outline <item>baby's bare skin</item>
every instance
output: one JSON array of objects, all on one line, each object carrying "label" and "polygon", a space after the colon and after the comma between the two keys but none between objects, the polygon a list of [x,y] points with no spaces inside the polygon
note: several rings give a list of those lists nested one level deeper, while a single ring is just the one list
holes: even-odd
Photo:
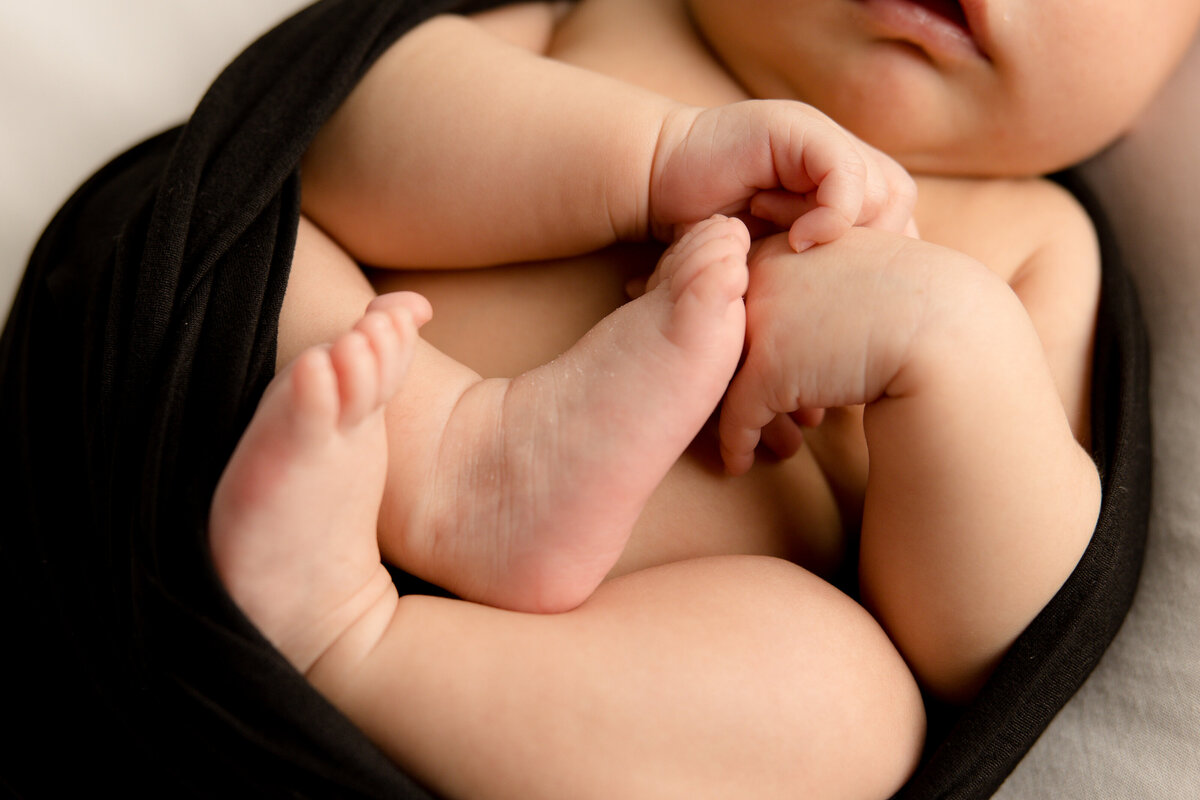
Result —
[{"label": "baby's bare skin", "polygon": [[[624,574],[645,567],[703,555],[750,554],[784,557],[828,578],[839,566],[844,545],[843,526],[834,491],[855,491],[854,486],[833,486],[809,448],[788,460],[761,459],[749,475],[733,480],[724,474],[712,428],[691,446],[652,495],[612,575]],[[598,320],[629,299],[624,288],[628,278],[653,269],[657,247],[619,246],[578,258],[465,272],[372,270],[369,274],[377,291],[412,290],[425,295],[439,312],[422,330],[423,339],[486,377],[511,377],[548,361],[569,347]]]},{"label": "baby's bare skin", "polygon": [[[618,571],[689,554],[676,533],[685,529],[702,552],[748,552],[789,555],[827,575],[844,549],[842,534],[856,530],[865,476],[865,450],[859,427],[846,422],[856,411],[836,413],[831,424],[809,434],[809,446],[784,464],[759,465],[745,481],[731,482],[714,472],[711,443],[694,446],[651,501]],[[1058,191],[1039,181],[969,181],[924,179],[918,218],[926,238],[969,254],[1008,281],[1021,276],[1020,291],[1047,346],[1060,391],[1078,437],[1086,436],[1090,317],[1097,285],[1094,243],[1082,212]],[[656,257],[645,249],[618,247],[575,259],[474,273],[376,273],[379,288],[416,288],[435,295],[434,305],[448,311],[425,332],[431,342],[486,374],[511,374],[553,356],[624,299],[623,284],[630,273]],[[553,58],[603,72],[694,104],[716,105],[745,98],[739,86],[702,68],[709,55],[678,39],[678,26],[661,12],[672,4],[585,3],[542,43]],[[632,28],[644,33],[623,43],[620,60],[603,59],[616,48],[604,36],[630,30],[629,13],[641,15]],[[1027,268],[1032,253],[1052,254],[1043,267]],[[1051,290],[1043,276],[1063,275]],[[659,555],[643,541],[663,542]]]},{"label": "baby's bare skin", "polygon": [[[705,434],[685,453],[650,500],[613,575],[696,555],[743,553],[787,557],[823,576],[833,575],[846,548],[845,536],[857,529],[866,479],[866,447],[861,428],[861,408],[848,408],[829,415],[820,427],[805,431],[806,446],[790,459],[778,460],[765,452],[748,474],[733,480],[724,475],[712,430]],[[564,260],[507,266],[480,271],[412,271],[372,270],[368,273],[377,291],[413,290],[426,295],[440,312],[422,331],[422,337],[439,349],[486,376],[511,376],[549,360],[575,342],[589,327],[628,298],[624,288],[629,278],[653,269],[657,247],[620,244],[601,252]],[[984,182],[938,178],[917,179],[921,194],[916,217],[925,238],[971,255],[1009,281],[1056,224],[1074,227],[1084,254],[1092,245],[1087,224],[1071,201],[1044,181]],[[1082,268],[1065,292],[1062,305],[1093,309],[1098,290],[1097,276]],[[1087,427],[1086,371],[1077,366],[1073,386],[1063,382],[1074,403],[1073,425],[1083,438]],[[996,217],[1017,220],[1002,231],[991,222]],[[1020,212],[1032,196],[1038,213]]]},{"label": "baby's bare skin", "polygon": [[[654,795],[643,786],[606,785],[603,753],[620,744],[645,770],[678,769],[669,785],[680,789],[704,775],[703,790],[719,796],[725,784],[744,796],[822,795],[832,787],[866,796],[887,796],[911,766],[922,721],[909,674],[891,643],[843,596],[779,559],[695,558],[710,553],[770,553],[831,574],[860,521],[867,478],[861,415],[853,408],[831,410],[793,457],[775,465],[759,462],[743,477],[721,476],[711,437],[692,446],[649,501],[610,580],[574,613],[535,618],[448,601],[404,598],[364,688],[355,689],[356,655],[335,647],[309,677],[401,763],[453,796],[553,794],[560,781],[606,796]],[[926,239],[953,247],[990,267],[1020,298],[1044,349],[1049,374],[1076,439],[1086,440],[1090,347],[1097,282],[1095,242],[1083,214],[1060,192],[1038,181],[958,181],[924,180],[917,218]],[[421,289],[447,311],[448,327],[428,329],[430,341],[484,373],[505,375],[547,360],[622,301],[625,279],[657,257],[643,249],[611,248],[591,257],[450,276],[395,272],[377,284]],[[527,13],[526,22],[507,29],[517,44],[700,107],[745,100],[749,74],[739,84],[694,36],[677,0],[598,0],[582,2],[561,26],[545,6],[498,14],[492,22]],[[330,335],[369,289],[346,255],[326,240],[326,257],[313,259],[302,235],[281,327],[280,354]],[[765,735],[743,755],[765,758],[764,769],[708,778],[709,761],[686,747],[642,748],[629,735],[670,743],[695,733],[688,719],[717,720],[722,709],[751,708]],[[1009,619],[983,635],[983,647],[946,678],[927,660],[909,659],[927,685],[954,698],[969,696],[1012,631]],[[1021,545],[1031,561],[1049,565],[1030,598],[1061,582],[1091,529],[1072,520],[1072,533],[1046,547]],[[951,553],[932,574],[919,563],[899,570],[952,587],[957,574],[987,577],[997,571],[966,558],[945,569],[960,553]],[[745,659],[733,673],[756,682],[724,681],[704,642],[733,643]],[[903,41],[866,49],[913,69],[929,68]],[[887,588],[891,560],[878,548],[865,574],[870,594]],[[894,639],[911,638],[913,620],[895,617],[896,605],[885,600],[876,607]],[[897,731],[908,745],[880,750],[854,738],[866,728]],[[448,756],[446,744],[465,739],[484,757],[481,770]],[[831,784],[809,784],[831,753],[855,769],[839,769]],[[852,654],[848,662],[835,662],[803,679],[796,667],[831,653]],[[918,639],[935,626],[918,619],[916,653],[945,653],[944,642]],[[494,736],[472,724],[482,714],[515,722]],[[530,786],[529,769],[549,761],[567,769]],[[848,713],[869,721],[833,737],[830,723]],[[719,19],[736,5],[715,1],[689,4]],[[753,24],[773,34],[769,2],[761,2]],[[861,767],[872,787],[840,784]],[[759,703],[764,695],[796,701],[787,709]],[[400,245],[394,267],[417,267]],[[785,426],[775,432],[775,444],[798,441]],[[865,753],[895,757],[890,762],[860,763]],[[825,617],[824,641],[806,624]],[[718,750],[745,743],[740,735],[725,738]],[[319,307],[321,316],[304,318],[297,310]],[[577,725],[580,715],[612,726]],[[663,696],[662,689],[679,690],[682,703]],[[514,230],[512,217],[500,219],[499,231]],[[501,328],[512,332],[502,345],[495,338]],[[402,436],[390,443],[400,453],[407,443]],[[883,472],[903,473],[894,460]],[[523,231],[509,242],[532,241]],[[531,656],[513,659],[514,646]]]},{"label": "baby's bare skin", "polygon": [[[370,357],[357,331],[377,328],[378,312],[397,312],[415,296],[393,295],[372,301],[367,318],[352,322],[355,301],[371,294],[353,263],[305,222],[299,238],[283,332],[283,351],[350,316],[355,332],[334,334],[333,362],[340,386],[328,380],[322,396],[358,410],[335,427],[327,414],[313,414],[312,361],[329,362],[317,344],[277,376],[224,477],[211,513],[214,560],[233,597],[315,686],[415,777],[447,797],[659,797],[665,787],[690,797],[827,795],[830,786],[856,797],[887,797],[913,768],[925,726],[916,685],[886,635],[862,608],[824,581],[783,559],[737,556],[686,559],[606,581],[578,609],[557,615],[521,614],[457,600],[398,595],[382,569],[371,516],[383,491],[381,409],[412,349],[411,320],[369,341],[377,357],[391,350],[395,361]],[[735,225],[715,222],[732,240],[710,242],[672,267],[682,275],[693,270],[733,308],[741,301],[724,293],[720,259],[742,249]],[[631,343],[654,344],[666,296],[666,284],[622,310],[624,323],[641,330]],[[689,321],[685,289],[670,317],[702,337],[722,317],[713,307]],[[315,287],[342,302],[320,317],[300,314]],[[649,352],[627,351],[613,379],[635,378],[627,390],[645,391],[645,380],[627,368]],[[607,326],[599,355],[622,342],[619,329]],[[677,356],[695,366],[696,351],[685,348]],[[328,520],[351,509],[344,526]],[[338,368],[348,354],[358,368]]]}]

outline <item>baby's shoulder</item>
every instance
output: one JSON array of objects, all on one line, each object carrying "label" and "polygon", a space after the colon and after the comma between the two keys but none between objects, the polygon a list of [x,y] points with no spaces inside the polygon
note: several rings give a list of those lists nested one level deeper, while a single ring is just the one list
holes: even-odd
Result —
[{"label": "baby's shoulder", "polygon": [[1011,283],[1019,273],[1040,264],[1055,263],[1061,268],[1088,269],[1098,265],[1098,251],[1094,226],[1086,211],[1071,193],[1052,181],[1040,178],[1022,179],[975,179],[922,177],[917,179],[919,196],[917,218],[923,238],[957,249],[982,261]]}]

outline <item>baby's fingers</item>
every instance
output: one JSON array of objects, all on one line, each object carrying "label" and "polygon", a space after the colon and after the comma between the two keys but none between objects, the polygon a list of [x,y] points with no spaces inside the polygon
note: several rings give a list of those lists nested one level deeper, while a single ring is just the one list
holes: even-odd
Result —
[{"label": "baby's fingers", "polygon": [[734,476],[744,474],[754,464],[755,450],[762,436],[762,430],[774,421],[778,412],[770,407],[763,399],[767,396],[757,375],[744,367],[733,379],[722,403],[718,429],[722,459],[727,473]]},{"label": "baby's fingers", "polygon": [[780,459],[787,459],[795,455],[804,444],[804,428],[815,428],[821,424],[825,415],[825,409],[817,408],[802,408],[788,413],[777,414],[772,421],[761,429],[761,443],[771,450]]},{"label": "baby's fingers", "polygon": [[[814,206],[802,214],[791,224],[788,239],[790,246],[799,253],[815,244],[834,241],[859,222],[867,195],[869,171],[868,164],[849,137],[837,130],[829,129],[806,136],[803,159],[805,178],[817,187],[811,194]],[[791,187],[786,180],[783,188],[805,194],[805,180]]]},{"label": "baby's fingers", "polygon": [[815,244],[834,241],[855,225],[898,233],[908,233],[914,229],[912,219],[916,201],[916,185],[907,171],[891,158],[836,127],[808,130],[804,138],[801,174],[793,180],[783,180],[783,190],[761,192],[751,200],[752,213],[789,230],[788,242],[794,251],[801,252]]},{"label": "baby's fingers", "polygon": [[803,445],[804,437],[802,426],[791,415],[783,414],[778,414],[761,430],[761,443],[774,453],[779,459],[788,459],[797,453]]},{"label": "baby's fingers", "polygon": [[917,198],[917,188],[914,180],[906,170],[890,157],[866,144],[862,144],[868,166],[868,176],[863,209],[857,224],[883,231],[913,235],[916,231],[913,215]]},{"label": "baby's fingers", "polygon": [[815,198],[810,194],[797,194],[781,190],[764,190],[751,197],[750,213],[756,218],[770,223],[780,230],[788,230],[803,215],[814,209],[817,204]]}]

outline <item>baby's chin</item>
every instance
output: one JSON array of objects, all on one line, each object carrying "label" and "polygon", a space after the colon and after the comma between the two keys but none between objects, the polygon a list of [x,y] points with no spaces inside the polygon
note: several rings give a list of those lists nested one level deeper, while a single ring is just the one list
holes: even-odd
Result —
[{"label": "baby's chin", "polygon": [[913,94],[890,103],[845,103],[841,97],[821,98],[813,104],[867,143],[888,154],[913,174],[1014,178],[1047,175],[1083,162],[1117,139],[1130,124],[1126,114],[1082,114],[1076,120],[1059,113],[1029,114],[1019,121],[1012,111],[953,103],[948,97]]},{"label": "baby's chin", "polygon": [[1048,175],[1081,163],[1097,153],[1118,136],[1114,135],[1109,138],[1082,143],[1069,141],[1041,142],[1031,137],[1024,141],[1010,139],[1002,143],[976,140],[930,148],[891,146],[884,140],[861,137],[897,160],[906,170],[915,175],[925,175],[994,178],[1022,178]]}]

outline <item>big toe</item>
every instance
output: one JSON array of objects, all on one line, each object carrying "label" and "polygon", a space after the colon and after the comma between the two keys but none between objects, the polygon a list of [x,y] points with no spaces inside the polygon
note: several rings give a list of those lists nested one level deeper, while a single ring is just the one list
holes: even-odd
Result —
[{"label": "big toe", "polygon": [[747,288],[749,276],[746,258],[749,239],[740,221],[726,220],[737,225],[713,225],[700,240],[681,254],[681,260],[666,286],[660,287],[668,293],[671,306],[668,325],[664,332],[671,341],[688,349],[714,343],[740,349],[744,334],[745,318],[743,298]]},{"label": "big toe", "polygon": [[[672,298],[677,300],[693,281],[724,262],[730,262],[734,272],[745,265],[750,243],[749,234],[744,224],[736,219],[717,215],[696,225],[667,251],[662,258],[658,271],[660,279],[670,281]],[[713,283],[709,275],[709,285],[719,285]]]}]

